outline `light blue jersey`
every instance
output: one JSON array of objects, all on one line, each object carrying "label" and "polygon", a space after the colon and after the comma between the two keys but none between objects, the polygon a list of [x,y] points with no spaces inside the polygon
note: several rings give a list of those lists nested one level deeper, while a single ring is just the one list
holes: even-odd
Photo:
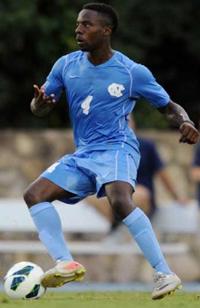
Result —
[{"label": "light blue jersey", "polygon": [[75,153],[70,155],[66,155],[44,172],[41,176],[48,179],[65,190],[74,194],[73,197],[63,200],[67,203],[75,203],[89,195],[96,193],[98,197],[105,196],[105,184],[115,181],[123,181],[128,183],[134,188],[136,183],[137,171],[140,159],[139,147],[137,139],[135,135],[128,125],[128,116],[135,106],[136,100],[142,97],[146,98],[149,102],[157,108],[167,105],[170,100],[169,96],[165,91],[157,82],[149,70],[144,66],[136,63],[117,51],[115,51],[112,57],[106,62],[100,65],[95,66],[87,59],[87,53],[78,51],[62,57],[55,63],[44,85],[46,95],[55,94],[57,101],[63,90],[65,90],[74,132],[74,139],[77,149]]},{"label": "light blue jersey", "polygon": [[105,63],[95,66],[88,60],[86,52],[78,51],[62,57],[56,62],[51,71],[44,86],[47,95],[54,93],[58,101],[63,90],[65,90],[69,107],[70,114],[73,127],[75,144],[78,149],[87,147],[92,147],[92,149],[114,149],[119,146],[123,147],[127,145],[137,148],[138,144],[135,136],[128,126],[127,116],[133,109],[138,98],[143,97],[157,108],[165,106],[169,102],[170,98],[166,92],[157,82],[149,70],[144,66],[134,62],[120,52],[115,51],[112,57]]}]

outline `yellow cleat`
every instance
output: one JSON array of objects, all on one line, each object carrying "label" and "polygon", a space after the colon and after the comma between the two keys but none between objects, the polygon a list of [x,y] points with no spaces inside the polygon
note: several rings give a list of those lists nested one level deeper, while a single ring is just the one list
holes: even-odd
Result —
[{"label": "yellow cleat", "polygon": [[41,278],[41,284],[42,284],[44,288],[53,288],[60,287],[69,282],[76,281],[80,281],[84,279],[84,275],[86,271],[86,269],[80,263],[73,261],[61,261],[57,263],[55,267],[51,269],[44,273],[44,274]]}]

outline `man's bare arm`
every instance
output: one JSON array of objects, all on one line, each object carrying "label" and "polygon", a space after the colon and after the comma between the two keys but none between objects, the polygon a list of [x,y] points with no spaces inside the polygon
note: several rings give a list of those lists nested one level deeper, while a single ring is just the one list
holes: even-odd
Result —
[{"label": "man's bare arm", "polygon": [[183,107],[174,102],[170,101],[168,105],[165,107],[157,109],[162,113],[165,114],[167,119],[169,120],[171,124],[179,128],[183,122],[188,122],[192,124],[194,127],[194,124],[190,119],[187,113],[183,108]]},{"label": "man's bare arm", "polygon": [[197,129],[195,128],[194,124],[190,119],[186,111],[181,106],[174,102],[170,101],[168,105],[165,107],[157,109],[162,113],[165,114],[166,118],[170,121],[170,123],[178,128],[181,134],[181,137],[179,141],[184,143],[193,144],[197,143],[199,138],[199,133]]}]

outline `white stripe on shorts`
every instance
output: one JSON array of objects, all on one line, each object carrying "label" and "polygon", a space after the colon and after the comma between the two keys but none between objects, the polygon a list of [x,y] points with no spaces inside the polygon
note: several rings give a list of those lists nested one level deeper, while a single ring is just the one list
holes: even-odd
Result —
[{"label": "white stripe on shorts", "polygon": [[118,160],[119,150],[116,151],[115,160],[115,180],[117,180],[118,170]]},{"label": "white stripe on shorts", "polygon": [[127,163],[127,170],[128,180],[130,180],[130,172],[129,161],[129,157],[127,153],[126,157]]}]

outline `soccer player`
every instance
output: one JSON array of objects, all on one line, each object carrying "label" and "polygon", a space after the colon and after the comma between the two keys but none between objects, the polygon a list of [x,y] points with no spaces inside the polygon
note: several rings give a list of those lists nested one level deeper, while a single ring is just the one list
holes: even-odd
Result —
[{"label": "soccer player", "polygon": [[99,197],[106,195],[111,207],[127,227],[141,249],[144,255],[155,271],[155,287],[152,294],[152,299],[158,299],[175,290],[181,285],[180,279],[170,269],[162,253],[149,220],[143,212],[134,206],[132,199],[140,156],[136,136],[128,126],[127,116],[133,109],[137,99],[143,96],[180,129],[180,142],[192,144],[197,142],[199,134],[183,108],[172,101],[163,88],[158,84],[149,70],[142,65],[136,63],[121,53],[111,48],[111,37],[118,25],[117,15],[111,6],[100,3],[90,3],[85,5],[78,15],[75,32],[76,40],[80,50],[61,57],[56,62],[42,87],[34,86],[35,92],[31,105],[32,112],[37,116],[44,116],[55,107],[63,90],[66,94],[73,128],[76,150],[74,154],[65,156],[51,166],[34,181],[25,192],[24,197],[39,234],[39,237],[56,263],[55,267],[46,272],[42,278],[42,284],[46,287],[56,287],[68,282],[82,279],[86,269],[79,263],[74,261],[63,236],[60,220],[51,202],[57,199],[67,203],[75,203],[89,195],[95,194]]}]

